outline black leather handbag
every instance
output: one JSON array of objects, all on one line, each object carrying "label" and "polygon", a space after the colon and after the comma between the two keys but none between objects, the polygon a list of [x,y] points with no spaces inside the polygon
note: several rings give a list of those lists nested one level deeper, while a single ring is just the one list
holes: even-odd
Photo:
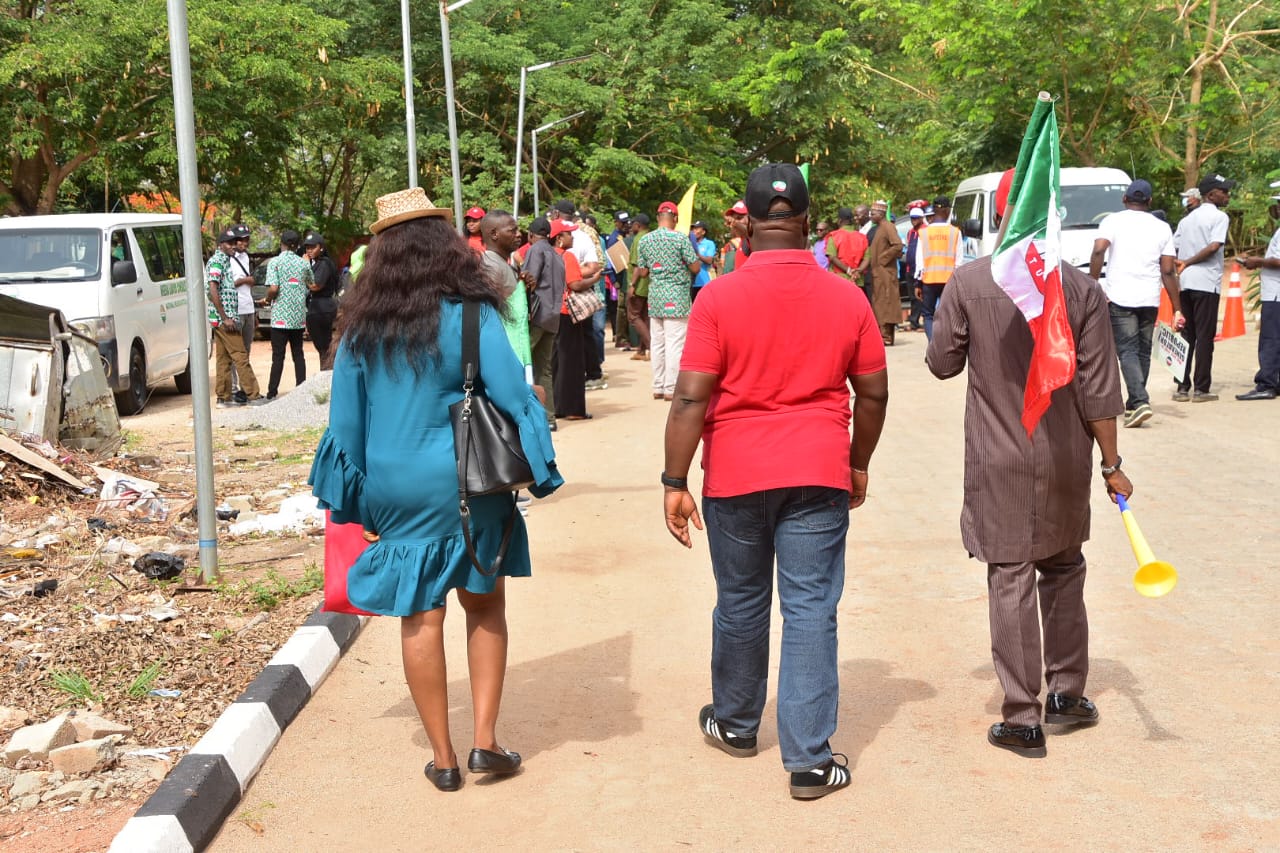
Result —
[{"label": "black leather handbag", "polygon": [[[506,555],[518,512],[515,493],[534,484],[534,476],[522,448],[518,430],[514,423],[485,396],[482,386],[477,385],[479,374],[479,331],[480,303],[464,301],[462,335],[463,399],[449,407],[457,462],[461,522],[468,555],[476,569],[488,576],[497,574]],[[511,501],[511,513],[507,520],[498,554],[490,568],[483,567],[475,551],[471,530],[470,498],[501,493],[509,494]]]}]

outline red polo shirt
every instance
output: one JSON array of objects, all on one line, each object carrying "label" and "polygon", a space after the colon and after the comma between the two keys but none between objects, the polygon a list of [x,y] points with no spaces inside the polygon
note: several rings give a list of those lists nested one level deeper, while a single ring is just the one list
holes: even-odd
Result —
[{"label": "red polo shirt", "polygon": [[885,350],[879,326],[862,290],[845,279],[821,269],[809,249],[756,251],[741,266],[704,287],[691,312],[680,370],[712,374],[718,377],[707,411],[703,439],[704,496],[729,497],[768,489],[801,486],[824,486],[848,490],[852,487],[849,460],[851,411],[848,378],[886,369]]}]

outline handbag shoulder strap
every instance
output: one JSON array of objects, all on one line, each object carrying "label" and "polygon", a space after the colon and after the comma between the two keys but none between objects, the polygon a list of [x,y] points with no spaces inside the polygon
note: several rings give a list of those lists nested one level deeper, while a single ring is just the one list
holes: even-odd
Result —
[{"label": "handbag shoulder strap", "polygon": [[465,388],[467,383],[473,383],[479,374],[479,364],[480,360],[479,347],[480,303],[473,301],[463,301],[462,331],[462,362]]}]

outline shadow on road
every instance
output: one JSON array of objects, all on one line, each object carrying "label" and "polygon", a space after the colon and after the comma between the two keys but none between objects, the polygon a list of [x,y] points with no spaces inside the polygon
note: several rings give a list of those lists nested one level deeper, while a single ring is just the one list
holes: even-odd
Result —
[{"label": "shadow on road", "polygon": [[[601,742],[639,732],[643,724],[635,712],[637,694],[631,688],[632,635],[626,634],[509,667],[507,671],[498,730],[503,743],[528,758],[570,742]],[[471,723],[470,683],[465,675],[449,683],[451,732],[456,743],[470,743]],[[405,698],[382,713],[381,717],[418,717],[407,691]],[[411,741],[422,748],[429,747],[424,730],[416,725]],[[449,661],[455,672],[465,672],[465,658]]]}]

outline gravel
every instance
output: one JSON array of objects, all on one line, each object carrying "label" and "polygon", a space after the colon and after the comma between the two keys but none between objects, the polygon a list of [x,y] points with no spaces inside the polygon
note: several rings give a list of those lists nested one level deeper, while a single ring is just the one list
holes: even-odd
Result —
[{"label": "gravel", "polygon": [[327,427],[329,415],[329,402],[332,371],[322,371],[310,377],[300,385],[287,392],[282,391],[276,399],[258,406],[247,406],[224,409],[213,408],[212,419],[214,427],[225,427],[235,429],[261,428],[282,431]]}]

